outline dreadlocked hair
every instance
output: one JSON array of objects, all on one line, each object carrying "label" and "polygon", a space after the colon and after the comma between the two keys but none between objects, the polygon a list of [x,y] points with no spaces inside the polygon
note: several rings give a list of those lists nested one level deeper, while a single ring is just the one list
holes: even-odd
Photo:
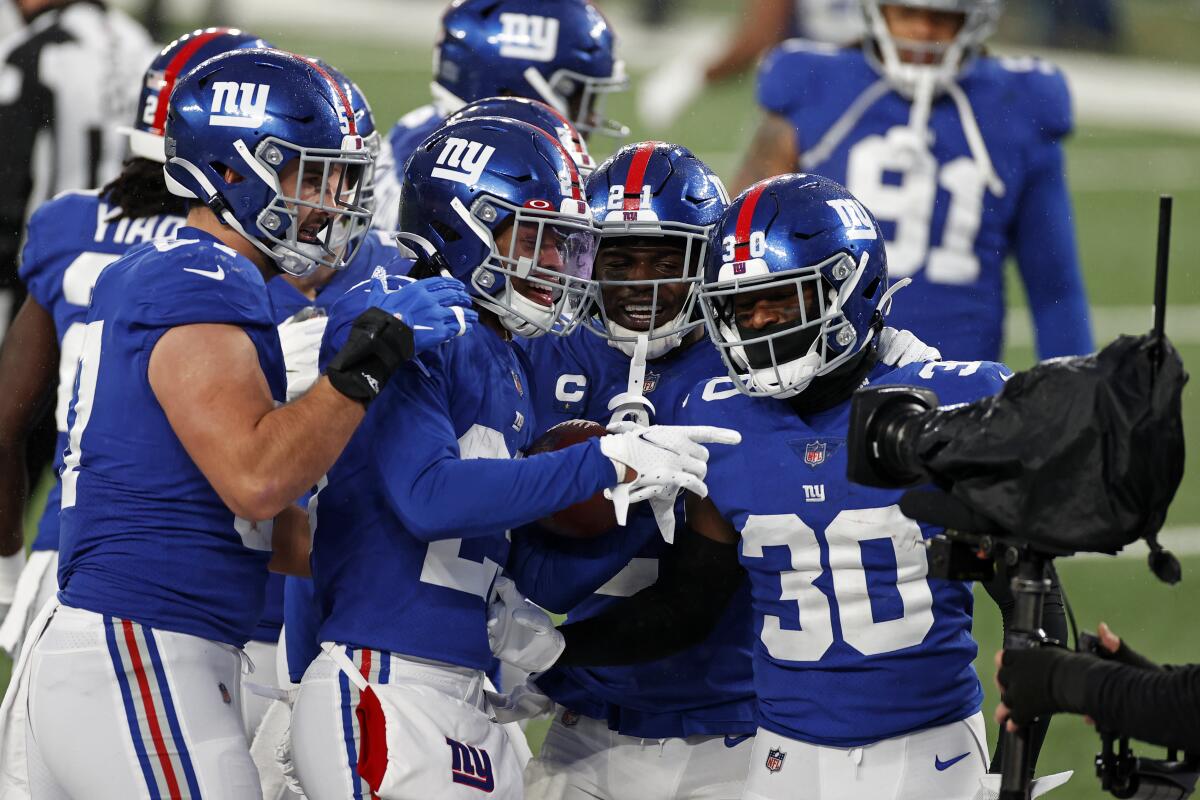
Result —
[{"label": "dreadlocked hair", "polygon": [[131,157],[124,162],[122,172],[102,189],[102,194],[110,204],[120,209],[112,219],[128,218],[132,219],[167,214],[186,216],[187,204],[185,200],[170,194],[165,184],[162,164],[142,157]]}]

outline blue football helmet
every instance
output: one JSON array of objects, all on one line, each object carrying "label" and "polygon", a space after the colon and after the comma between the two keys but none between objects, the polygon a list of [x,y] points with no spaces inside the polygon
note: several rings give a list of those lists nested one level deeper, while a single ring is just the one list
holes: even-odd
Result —
[{"label": "blue football helmet", "polygon": [[[793,397],[803,391],[814,378],[832,372],[867,347],[883,325],[893,292],[909,281],[888,286],[885,240],[873,215],[840,184],[817,175],[790,174],[758,182],[735,199],[711,234],[700,298],[708,331],[740,391],[751,396]],[[759,326],[759,306],[765,303],[770,310]]]},{"label": "blue football helmet", "polygon": [[495,313],[508,331],[531,338],[548,332],[568,335],[581,320],[592,295],[591,272],[598,232],[589,213],[575,164],[557,141],[544,131],[522,122],[499,118],[465,119],[439,128],[416,149],[405,164],[401,191],[399,237],[469,287],[478,305]]},{"label": "blue football helmet", "polygon": [[167,162],[164,171],[168,189],[175,195],[198,200],[291,275],[304,276],[320,265],[340,269],[348,263],[370,221],[370,213],[361,203],[361,178],[372,158],[359,132],[351,104],[343,88],[325,69],[302,57],[276,50],[258,49],[229,52],[204,62],[180,80],[171,96],[165,130]]},{"label": "blue football helmet", "polygon": [[571,157],[584,181],[595,169],[596,165],[581,135],[564,115],[552,107],[540,101],[522,97],[492,97],[473,101],[451,115],[445,121],[445,125],[463,119],[483,117],[497,117],[513,119],[530,124],[544,131],[557,139]]},{"label": "blue football helmet", "polygon": [[[601,229],[600,251],[645,238],[676,242],[683,253],[682,273],[651,279],[621,279],[596,272],[597,302],[586,328],[606,338],[613,346],[631,356],[639,335],[648,335],[647,358],[656,358],[678,346],[689,332],[702,323],[699,316],[693,313],[710,232],[729,204],[728,193],[718,176],[684,146],[661,142],[649,141],[624,146],[598,168],[586,182],[586,195],[594,217]],[[671,318],[660,318],[661,312],[676,304],[666,304],[659,292],[665,285],[686,283],[682,304]],[[620,324],[608,310],[616,304],[624,321],[640,323],[636,328]]]},{"label": "blue football helmet", "polygon": [[372,157],[371,163],[363,172],[360,182],[359,204],[374,214],[376,195],[376,177],[379,171],[379,159],[383,140],[375,122],[371,107],[360,87],[339,70],[321,59],[309,57],[312,62],[326,71],[342,89],[349,101],[356,123],[358,132]]},{"label": "blue football helmet", "polygon": [[617,136],[627,136],[628,128],[602,116],[607,94],[625,90],[628,84],[623,63],[614,56],[614,36],[604,16],[587,0],[454,0],[443,16],[439,38],[434,51],[434,81],[431,87],[437,106],[446,115],[469,102],[493,96],[509,95],[542,100],[569,118],[581,133],[596,131]]},{"label": "blue football helmet", "polygon": [[136,120],[133,127],[119,127],[119,132],[129,136],[130,152],[135,156],[165,164],[163,137],[167,114],[167,102],[177,81],[195,67],[212,57],[237,49],[268,48],[273,46],[260,38],[233,28],[213,27],[193,31],[180,37],[163,48],[147,68],[141,90]]}]

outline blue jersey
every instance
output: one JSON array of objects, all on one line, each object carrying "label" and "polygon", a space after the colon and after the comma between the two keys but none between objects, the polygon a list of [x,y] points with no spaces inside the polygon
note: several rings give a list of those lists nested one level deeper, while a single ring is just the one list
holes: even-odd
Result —
[{"label": "blue jersey", "polygon": [[[754,732],[749,587],[739,590],[717,627],[704,642],[671,657],[636,666],[599,668],[557,667],[538,678],[538,686],[560,704],[584,715],[608,721],[609,727],[625,735],[659,738]],[[519,587],[534,600],[555,609],[568,608],[572,622],[594,616],[656,581],[659,561],[669,549],[645,503],[634,507],[626,529],[582,542],[525,530],[515,536],[509,568]],[[568,337],[543,337],[529,341],[527,349],[532,365],[538,433],[570,418],[609,423],[608,400],[626,390],[630,358],[588,331]],[[714,348],[704,339],[647,364],[643,391],[658,411],[653,421],[668,425],[684,394],[700,379],[720,373],[724,368]],[[561,552],[575,557],[570,565],[554,557]]]},{"label": "blue jersey", "polygon": [[[401,257],[393,235],[379,231],[369,231],[351,262],[317,290],[316,297],[310,299],[285,279],[271,280],[267,285],[274,318],[278,325],[306,307],[314,307],[326,310],[349,289],[369,278],[376,268],[403,271],[406,261]],[[285,619],[297,642],[312,641],[315,636],[314,626],[305,622],[316,614],[298,601],[285,607],[285,576],[273,574],[269,577],[263,615],[252,637],[258,641],[277,641]],[[286,580],[309,583],[307,578],[289,578]],[[311,646],[316,649],[305,664],[320,651],[317,643]],[[311,598],[311,588],[306,595]]]},{"label": "blue jersey", "polygon": [[394,126],[388,135],[388,139],[394,161],[394,167],[397,178],[402,184],[404,166],[408,158],[424,140],[440,127],[446,117],[431,104],[413,110],[403,116]]},{"label": "blue jersey", "polygon": [[[699,383],[685,400],[678,422],[734,428],[743,434],[740,446],[712,449],[706,483],[721,515],[740,533],[740,560],[751,578],[755,625],[754,674],[760,725],[781,735],[824,746],[854,747],[967,718],[979,710],[983,694],[972,664],[977,648],[971,636],[972,598],[970,583],[929,578],[924,541],[941,530],[906,519],[897,506],[903,491],[866,488],[846,481],[849,402],[802,419],[785,400],[741,396],[726,377]],[[932,362],[900,368],[875,366],[868,383],[927,386],[946,404],[966,402],[997,392],[1009,371],[992,362]]]},{"label": "blue jersey", "polygon": [[[945,93],[935,98],[929,117],[929,153],[907,146],[911,103],[888,86],[860,49],[834,49],[795,39],[776,48],[763,62],[758,79],[758,100],[767,110],[786,118],[795,126],[802,168],[841,182],[875,214],[886,237],[890,277],[914,279],[889,318],[890,325],[911,330],[949,359],[999,359],[1005,310],[1003,265],[1014,254],[1027,292],[1041,358],[1091,352],[1092,342],[1066,184],[1061,140],[1073,129],[1069,93],[1062,74],[1038,59],[976,58],[958,80],[966,109]],[[988,187],[985,173],[973,155],[966,131],[976,123],[1002,186]]]},{"label": "blue jersey", "polygon": [[[494,578],[509,553],[508,530],[583,499],[615,483],[615,469],[595,441],[522,460],[520,455],[532,440],[534,421],[524,354],[485,325],[480,325],[404,366],[392,376],[315,497],[317,526],[313,538],[312,572],[322,619],[318,638],[484,670],[493,662],[486,631],[487,598]],[[322,348],[322,362],[327,362],[347,336],[352,321],[367,307],[368,286],[346,295],[335,304]]]},{"label": "blue jersey", "polygon": [[102,270],[136,245],[171,236],[185,223],[182,217],[171,215],[112,219],[120,210],[105,201],[97,191],[70,191],[62,194],[40,206],[28,223],[19,274],[31,295],[53,319],[60,352],[59,381],[55,410],[57,436],[54,468],[56,479],[48,497],[33,546],[33,550],[57,550],[59,545],[59,512],[61,492],[57,478],[66,444],[66,418],[83,338],[84,322],[93,287]]},{"label": "blue jersey", "polygon": [[286,386],[283,359],[262,276],[255,265],[205,232],[184,226],[174,238],[139,246],[107,268],[96,284],[87,317],[79,375],[68,416],[69,446],[62,471],[60,599],[69,605],[240,647],[249,639],[261,615],[270,551],[262,526],[236,517],[225,505],[176,437],[154,394],[147,375],[150,356],[159,338],[173,327],[201,323],[237,325],[251,338],[273,397],[282,402]]}]

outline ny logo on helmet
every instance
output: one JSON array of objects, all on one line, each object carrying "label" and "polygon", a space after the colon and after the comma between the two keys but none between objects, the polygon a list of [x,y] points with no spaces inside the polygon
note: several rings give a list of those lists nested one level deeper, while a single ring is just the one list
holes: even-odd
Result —
[{"label": "ny logo on helmet", "polygon": [[552,61],[556,56],[559,27],[558,18],[518,13],[503,13],[499,16],[502,28],[498,39],[501,57],[524,59],[542,62]]},{"label": "ny logo on helmet", "polygon": [[836,211],[842,223],[848,230],[848,238],[854,240],[864,239],[869,240],[875,240],[877,236],[873,222],[869,214],[861,204],[853,199],[846,198],[826,201],[828,205]]},{"label": "ny logo on helmet", "polygon": [[431,172],[432,177],[445,179],[469,185],[477,183],[495,151],[493,146],[484,146],[479,143],[451,136],[446,141],[436,160],[437,166]]},{"label": "ny logo on helmet", "polygon": [[256,128],[261,126],[266,118],[266,107],[270,89],[269,85],[245,82],[219,81],[213,84],[214,94],[209,121],[210,125],[245,128]]}]

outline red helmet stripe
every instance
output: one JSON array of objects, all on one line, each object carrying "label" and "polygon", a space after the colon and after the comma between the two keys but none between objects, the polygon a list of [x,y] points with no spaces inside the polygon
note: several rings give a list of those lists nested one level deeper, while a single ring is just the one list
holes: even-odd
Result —
[{"label": "red helmet stripe", "polygon": [[152,128],[154,133],[161,135],[164,130],[170,96],[180,72],[197,50],[215,38],[230,33],[232,29],[228,28],[215,28],[207,31],[191,39],[178,51],[165,68],[163,76],[163,83],[158,95],[159,101],[156,108]]},{"label": "red helmet stripe", "polygon": [[357,130],[354,112],[349,99],[342,87],[331,75],[318,64],[312,61],[302,59],[319,73],[329,84],[335,91],[342,104],[348,121],[349,131],[349,135],[357,136]]},{"label": "red helmet stripe", "polygon": [[641,144],[633,155],[625,182],[623,206],[624,211],[636,211],[641,209],[641,193],[645,173],[657,142],[648,141]]},{"label": "red helmet stripe", "polygon": [[770,181],[762,181],[751,188],[738,212],[735,230],[735,261],[748,261],[750,257],[749,241],[751,233],[752,221],[759,199]]}]

